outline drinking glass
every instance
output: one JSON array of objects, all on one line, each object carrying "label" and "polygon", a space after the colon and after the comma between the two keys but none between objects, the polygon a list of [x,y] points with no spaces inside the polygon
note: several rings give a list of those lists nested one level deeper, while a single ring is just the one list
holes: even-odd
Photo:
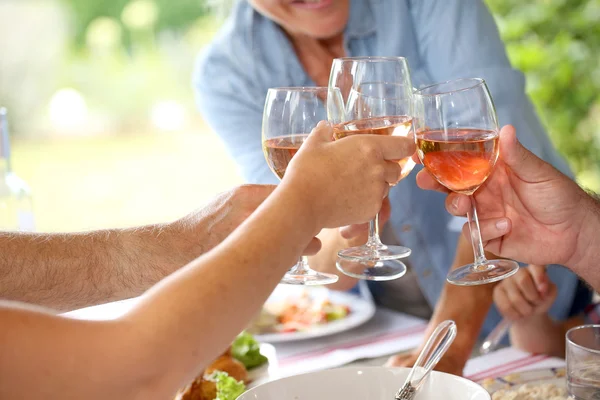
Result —
[{"label": "drinking glass", "polygon": [[[324,87],[299,87],[297,88],[277,88],[269,89],[266,99],[263,116],[262,135],[262,144],[264,155],[269,166],[279,179],[283,178],[288,165],[312,130],[322,120],[326,120],[326,110],[325,105],[328,89]],[[312,270],[308,264],[308,258],[304,256],[284,276],[281,283],[299,285],[321,285],[334,283],[339,279],[337,275],[322,273]]]},{"label": "drinking glass", "polygon": [[[412,135],[412,121],[413,91],[408,64],[403,57],[351,57],[335,59],[333,63],[329,83],[328,118],[334,125],[334,139],[338,140],[355,134],[369,134],[406,137]],[[367,242],[363,245],[342,250],[338,254],[340,259],[337,265],[338,269],[347,275],[359,278],[373,280],[386,280],[398,278],[406,273],[406,266],[401,262],[393,261],[409,256],[411,251],[408,247],[383,244],[380,239],[378,215],[369,224],[369,234]],[[411,156],[397,161],[402,168],[401,179],[407,176],[415,165]]]},{"label": "drinking glass", "polygon": [[568,392],[571,399],[581,400],[600,399],[600,325],[585,325],[570,329],[566,335],[567,386]]},{"label": "drinking glass", "polygon": [[512,275],[518,271],[519,266],[517,262],[507,259],[487,260],[484,253],[480,232],[475,200],[473,194],[486,180],[492,172],[498,157],[498,147],[499,129],[494,104],[484,79],[470,78],[456,80],[435,84],[415,91],[414,121],[413,125],[419,158],[430,174],[441,184],[452,191],[468,195],[471,201],[472,207],[468,215],[471,240],[475,257],[474,263],[463,266],[449,273],[447,279],[450,283],[467,286],[483,284],[498,281]]}]

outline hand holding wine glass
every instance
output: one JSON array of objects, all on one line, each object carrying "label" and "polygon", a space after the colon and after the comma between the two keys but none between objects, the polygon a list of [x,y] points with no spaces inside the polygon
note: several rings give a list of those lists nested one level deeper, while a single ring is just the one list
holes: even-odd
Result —
[{"label": "hand holding wine glass", "polygon": [[518,271],[519,265],[515,261],[503,259],[497,260],[487,260],[484,253],[475,201],[473,195],[491,174],[498,158],[498,127],[496,114],[492,99],[485,83],[482,79],[460,79],[428,86],[415,92],[414,125],[418,156],[428,172],[442,185],[451,191],[469,196],[472,206],[468,214],[471,240],[475,257],[474,263],[459,268],[449,273],[447,280],[451,283],[459,285],[475,285],[494,282],[509,277]]},{"label": "hand holding wine glass", "polygon": [[[578,234],[584,231],[586,210],[590,209],[587,204],[593,200],[569,178],[530,152],[518,142],[514,128],[506,125],[500,132],[499,141],[500,155],[494,171],[489,178],[474,195],[477,204],[481,233],[486,250],[503,257],[513,257],[530,264],[555,264],[572,265],[574,259],[578,257],[578,248],[584,248],[588,241],[588,236]],[[452,215],[463,216],[471,209],[471,203],[467,195],[457,193],[450,193],[446,200],[446,208]],[[449,192],[448,189],[438,183],[427,171],[423,170],[417,176],[417,184],[423,189]],[[468,226],[464,226],[464,233],[468,238]]]},{"label": "hand holding wine glass", "polygon": [[[315,213],[314,217],[320,227],[335,228],[352,224],[366,223],[380,210],[391,183],[396,182],[401,175],[401,169],[395,160],[411,156],[415,149],[414,142],[411,138],[376,136],[355,136],[342,141],[331,142],[333,130],[327,122],[323,121],[308,137],[290,164],[280,185],[293,185],[302,197],[311,203]],[[352,163],[347,162],[352,158]]]},{"label": "hand holding wine glass", "polygon": [[[414,143],[407,138],[357,137],[337,143],[332,141],[333,130],[325,120],[325,104],[328,88],[315,87],[310,88],[284,88],[270,89],[266,99],[263,122],[263,149],[267,162],[274,173],[282,179],[282,185],[288,186],[292,185],[298,196],[311,204],[314,212],[306,217],[316,220],[320,227],[333,228],[350,224],[364,222],[378,211],[391,182],[396,182],[399,178],[401,171],[397,163],[386,161],[410,156],[414,151]],[[303,257],[283,278],[282,283],[307,285],[335,283],[338,279],[336,275],[320,273],[309,268],[307,258]],[[307,134],[316,127],[312,134]]]},{"label": "hand holding wine glass", "polygon": [[[335,124],[335,140],[346,140],[353,136],[372,135],[409,137],[412,135],[412,86],[409,69],[405,58],[397,57],[348,57],[334,60],[331,73],[329,86],[328,119]],[[345,274],[356,278],[372,280],[389,280],[401,277],[406,271],[406,265],[396,260],[409,256],[411,251],[404,246],[382,244],[379,235],[379,222],[377,217],[369,223],[369,237],[364,245],[348,248],[339,252],[338,269]],[[407,176],[415,165],[411,157],[395,159],[402,169],[398,181]]]}]

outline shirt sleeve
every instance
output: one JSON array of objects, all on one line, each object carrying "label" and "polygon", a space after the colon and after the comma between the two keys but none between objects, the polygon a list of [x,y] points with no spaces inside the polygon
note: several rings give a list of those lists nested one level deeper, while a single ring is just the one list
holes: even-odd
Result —
[{"label": "shirt sleeve", "polygon": [[235,161],[244,179],[250,183],[278,183],[277,179],[268,167],[262,151],[261,134],[263,107],[266,92],[256,87],[253,82],[251,74],[253,57],[241,38],[218,38],[200,58],[196,66],[194,77],[194,88],[198,107],[205,121],[224,143],[228,151]]},{"label": "shirt sleeve", "polygon": [[485,79],[494,100],[500,125],[511,124],[515,126],[520,141],[531,151],[563,172],[572,177],[571,171],[563,158],[557,153],[536,114],[533,106],[525,92],[525,79],[523,74],[511,66],[494,20],[492,16],[482,0],[409,0],[419,51],[419,58],[425,70],[434,83],[459,78],[479,77]]}]

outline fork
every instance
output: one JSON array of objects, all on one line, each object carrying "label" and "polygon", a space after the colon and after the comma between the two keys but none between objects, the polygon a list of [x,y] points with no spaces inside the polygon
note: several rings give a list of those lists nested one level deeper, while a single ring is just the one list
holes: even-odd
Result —
[{"label": "fork", "polygon": [[484,355],[496,350],[496,349],[501,341],[508,332],[511,326],[511,322],[507,319],[503,319],[490,333],[485,339],[483,343],[480,348],[480,354]]},{"label": "fork", "polygon": [[430,372],[434,368],[453,342],[456,336],[457,328],[454,321],[448,320],[439,324],[425,345],[404,384],[395,395],[395,400],[412,400],[419,389],[428,377]]}]

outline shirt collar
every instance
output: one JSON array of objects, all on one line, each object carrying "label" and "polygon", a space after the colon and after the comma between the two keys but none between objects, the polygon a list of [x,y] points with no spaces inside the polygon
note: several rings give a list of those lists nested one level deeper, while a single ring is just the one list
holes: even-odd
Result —
[{"label": "shirt collar", "polygon": [[371,6],[371,0],[350,0],[350,13],[348,22],[345,29],[345,34],[348,39],[365,37],[375,32],[376,28]]}]

